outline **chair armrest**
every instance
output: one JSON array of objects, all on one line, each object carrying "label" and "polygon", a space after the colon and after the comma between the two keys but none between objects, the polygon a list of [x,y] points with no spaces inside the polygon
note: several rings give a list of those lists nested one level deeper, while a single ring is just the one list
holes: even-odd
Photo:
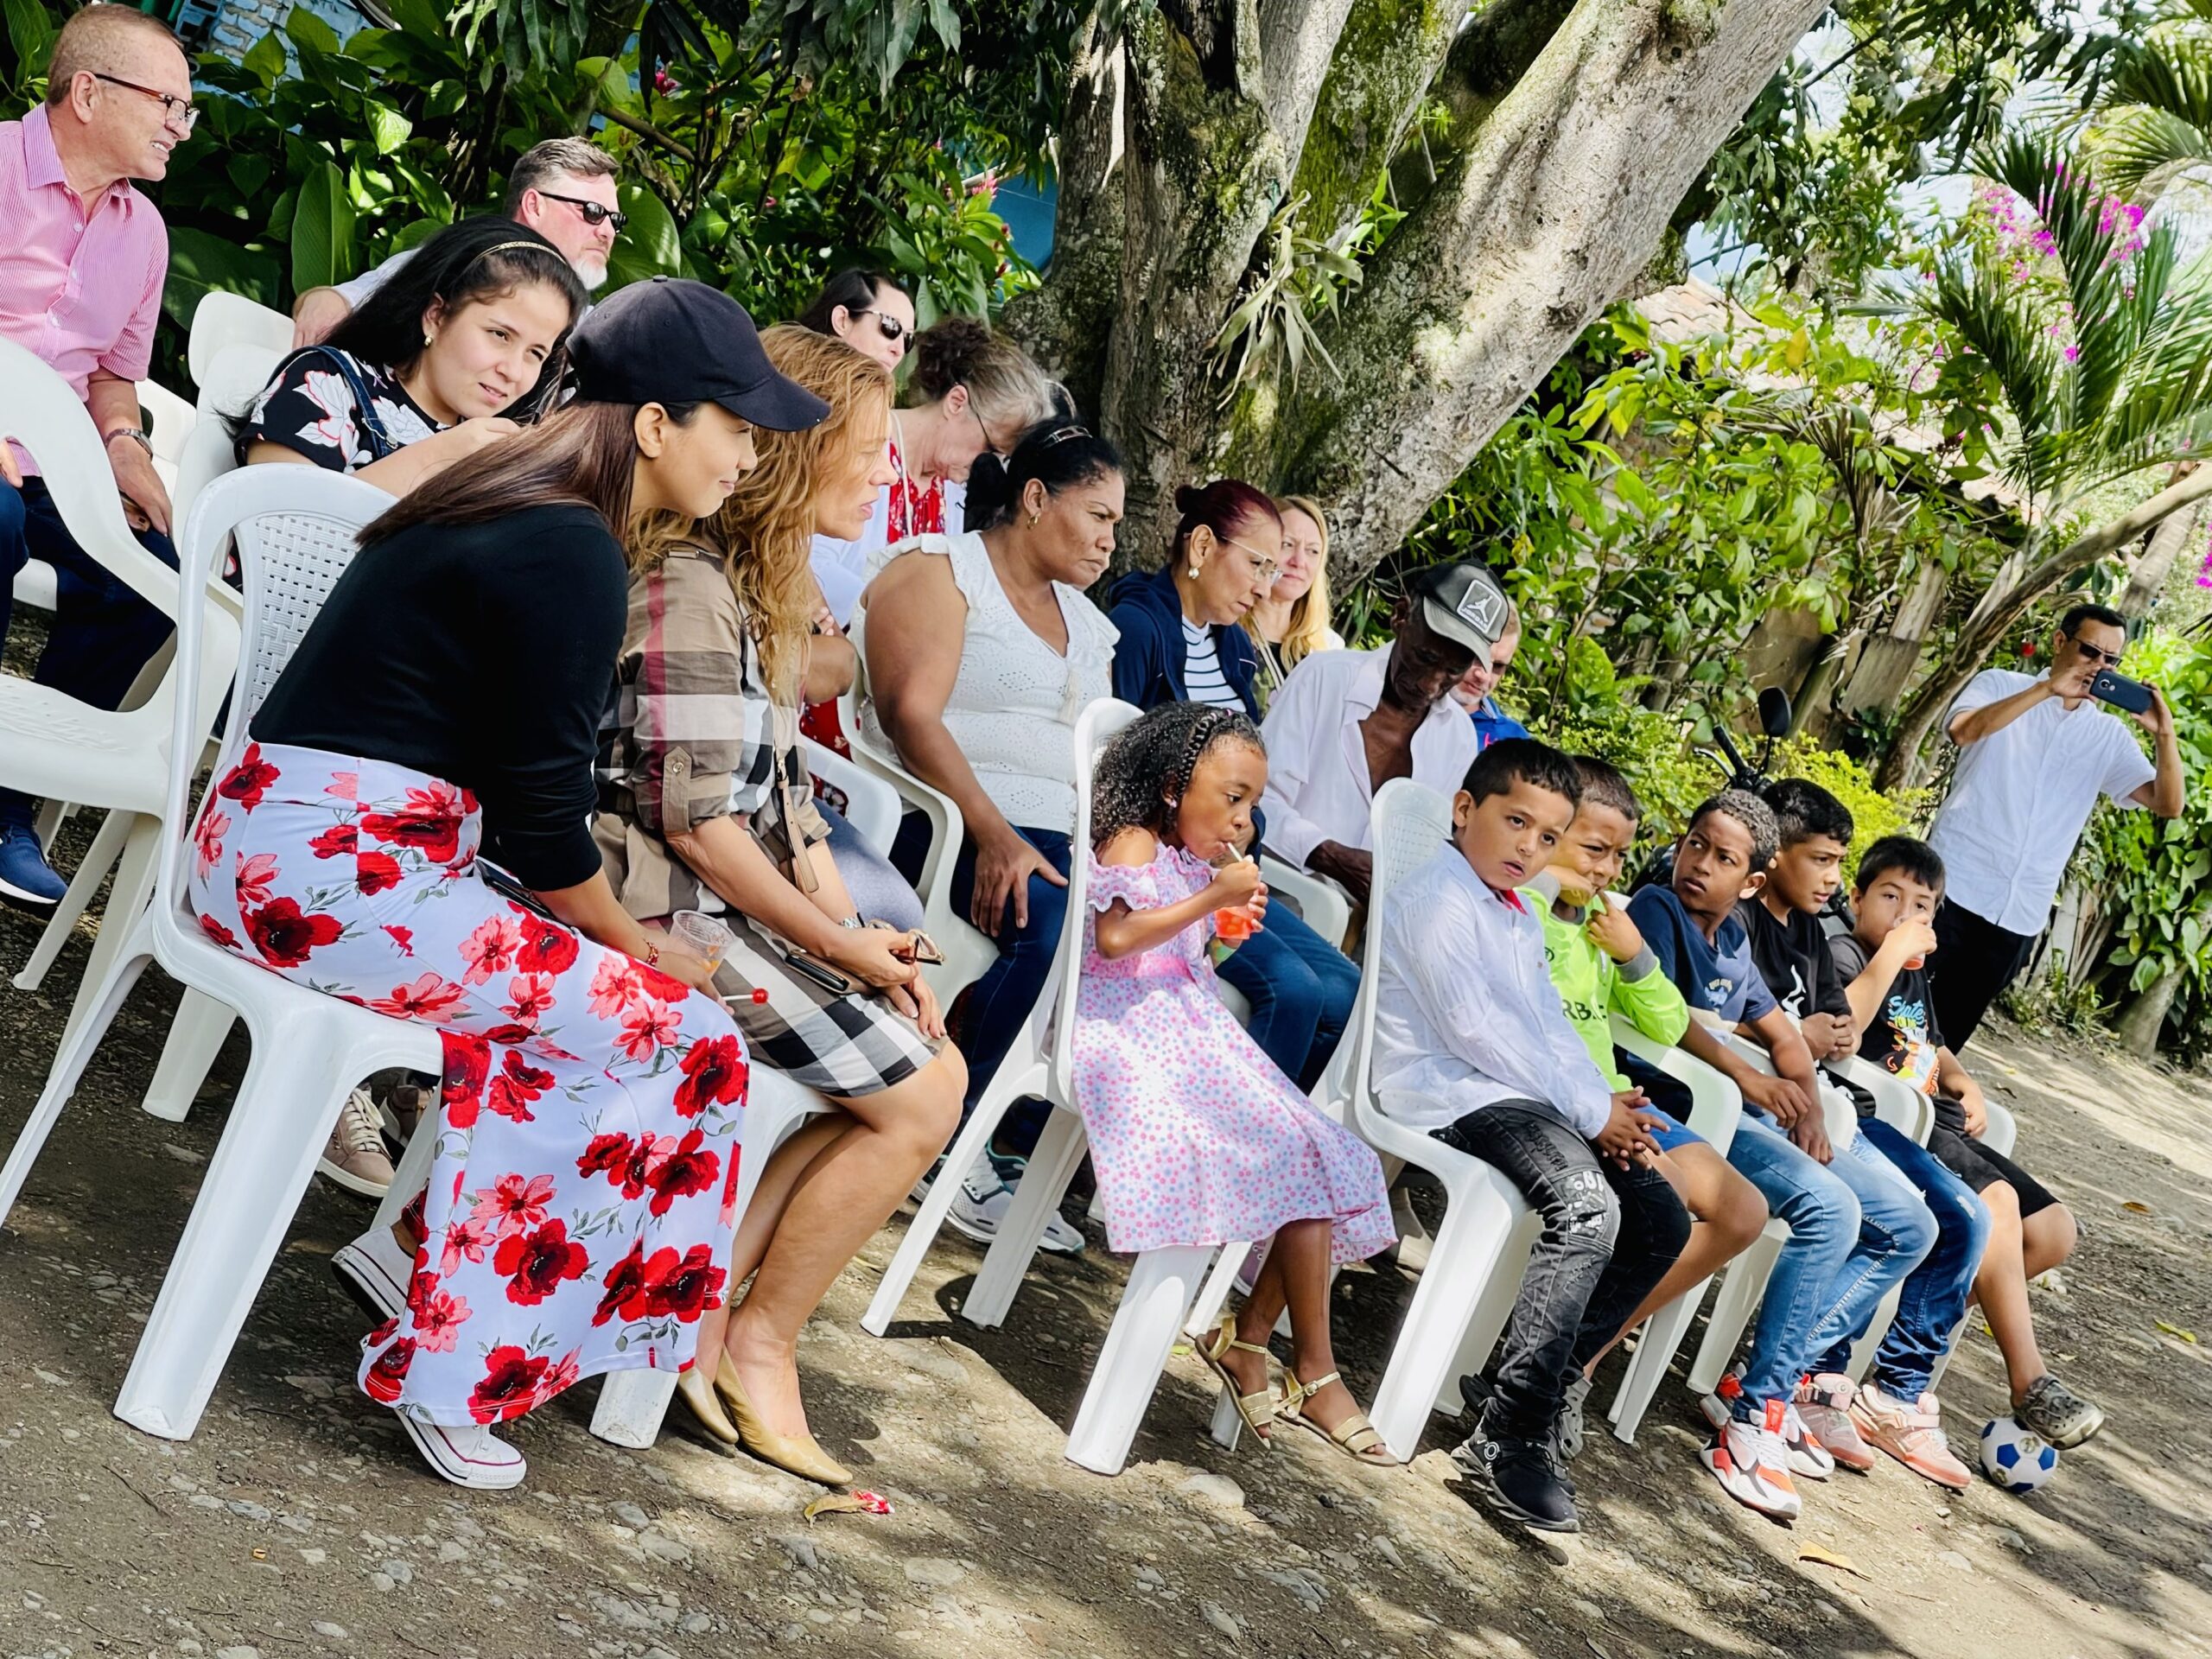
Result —
[{"label": "chair armrest", "polygon": [[802,753],[810,773],[846,797],[845,817],[871,849],[887,858],[903,814],[899,792],[887,780],[810,739],[802,739]]},{"label": "chair armrest", "polygon": [[1321,938],[1341,949],[1350,929],[1353,906],[1350,896],[1340,886],[1321,874],[1295,868],[1264,851],[1260,861],[1263,880],[1270,888],[1294,900],[1305,922]]},{"label": "chair armrest", "polygon": [[2017,1141],[2018,1128],[2017,1118],[2009,1108],[1994,1099],[1985,1096],[1986,1116],[1985,1129],[1980,1140],[1988,1149],[2003,1156],[2012,1157]]},{"label": "chair armrest", "polygon": [[1725,1075],[1677,1046],[1656,1043],[1618,1014],[1610,1017],[1613,1039],[1618,1046],[1684,1084],[1690,1090],[1693,1104],[1688,1126],[1725,1154],[1741,1116],[1743,1100],[1736,1085]]},{"label": "chair armrest", "polygon": [[1893,1074],[1858,1055],[1824,1063],[1830,1072],[1866,1090],[1876,1100],[1876,1116],[1918,1144],[1924,1145],[1934,1123],[1932,1102]]}]

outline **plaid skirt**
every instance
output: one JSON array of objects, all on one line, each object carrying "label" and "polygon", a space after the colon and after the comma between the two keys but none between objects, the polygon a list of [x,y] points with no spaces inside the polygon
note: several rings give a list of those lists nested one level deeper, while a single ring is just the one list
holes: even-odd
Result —
[{"label": "plaid skirt", "polygon": [[719,917],[734,936],[716,975],[716,989],[725,996],[753,1059],[820,1093],[843,1097],[865,1097],[899,1084],[931,1062],[942,1044],[925,1037],[915,1022],[896,1013],[884,997],[861,990],[838,995],[791,969],[776,937],[741,912],[726,912]]}]

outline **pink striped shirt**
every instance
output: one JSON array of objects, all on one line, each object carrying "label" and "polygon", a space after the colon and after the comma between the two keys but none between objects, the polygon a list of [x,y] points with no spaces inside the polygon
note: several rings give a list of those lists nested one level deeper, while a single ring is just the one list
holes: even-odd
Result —
[{"label": "pink striped shirt", "polygon": [[111,184],[88,207],[67,183],[44,105],[16,122],[0,123],[0,335],[31,351],[67,380],[81,398],[95,368],[134,383],[147,377],[168,262],[168,238],[159,212],[127,180]]}]

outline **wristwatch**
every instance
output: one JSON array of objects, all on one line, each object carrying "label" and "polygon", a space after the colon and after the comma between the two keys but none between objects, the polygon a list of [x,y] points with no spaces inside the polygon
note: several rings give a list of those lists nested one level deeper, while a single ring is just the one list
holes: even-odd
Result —
[{"label": "wristwatch", "polygon": [[118,436],[128,437],[138,444],[150,459],[154,454],[150,441],[145,433],[137,428],[126,426],[113,429],[103,435],[103,448],[111,443]]}]

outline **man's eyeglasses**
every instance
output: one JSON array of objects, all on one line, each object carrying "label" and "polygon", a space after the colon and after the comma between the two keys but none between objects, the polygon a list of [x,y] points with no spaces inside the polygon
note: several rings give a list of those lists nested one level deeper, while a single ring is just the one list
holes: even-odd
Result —
[{"label": "man's eyeglasses", "polygon": [[872,308],[865,308],[848,312],[849,317],[853,318],[872,315],[875,316],[878,327],[884,339],[892,342],[899,342],[908,334],[908,327],[902,320]]},{"label": "man's eyeglasses", "polygon": [[88,71],[96,79],[123,87],[159,102],[163,107],[164,124],[177,126],[187,137],[194,130],[200,112],[189,100],[104,72]]},{"label": "man's eyeglasses", "polygon": [[2091,645],[2073,635],[2065,636],[2081,654],[2097,667],[2117,667],[2122,660],[2124,652],[2107,652]]},{"label": "man's eyeglasses", "polygon": [[624,213],[607,207],[600,202],[540,190],[536,193],[542,197],[569,205],[576,209],[587,225],[594,228],[604,223],[610,223],[618,235],[626,226],[629,219]]}]

